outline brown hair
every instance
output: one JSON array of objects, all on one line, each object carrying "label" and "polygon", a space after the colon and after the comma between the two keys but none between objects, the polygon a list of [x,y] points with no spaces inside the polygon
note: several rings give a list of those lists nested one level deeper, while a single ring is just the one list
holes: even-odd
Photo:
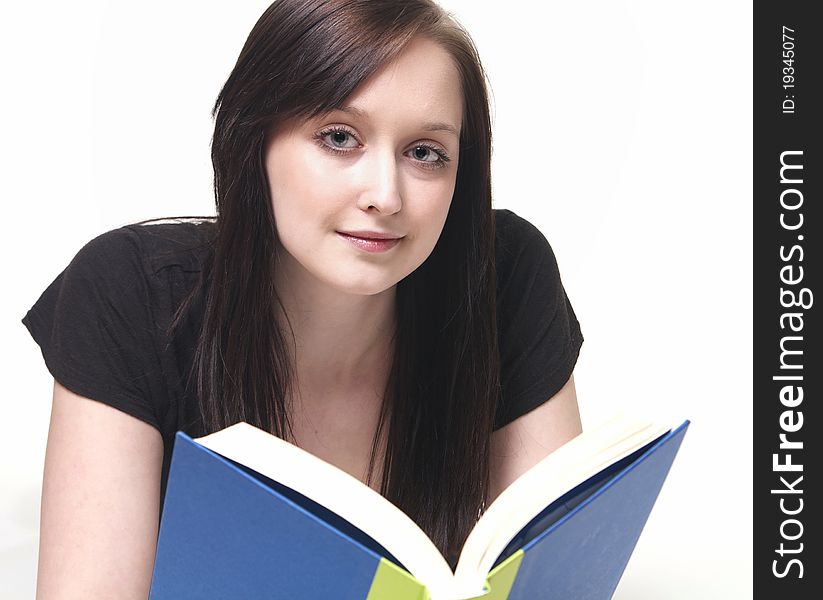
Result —
[{"label": "brown hair", "polygon": [[455,191],[443,231],[430,257],[415,271],[397,284],[397,327],[394,356],[370,461],[370,478],[382,433],[386,443],[380,491],[421,526],[445,555],[452,559],[483,509],[489,484],[489,445],[500,388],[495,303],[494,229],[490,178],[491,130],[485,75],[470,36],[443,9],[430,0],[276,0],[257,21],[214,105],[215,127],[212,145],[217,222],[212,260],[202,283],[206,286],[205,314],[195,353],[193,375],[205,427],[213,431],[242,419],[288,439],[291,434],[287,400],[293,375],[284,335],[273,316],[282,308],[273,285],[277,236],[263,161],[265,135],[287,119],[315,117],[344,104],[347,97],[382,66],[392,61],[415,36],[424,36],[440,44],[451,55],[459,73],[464,105]]}]

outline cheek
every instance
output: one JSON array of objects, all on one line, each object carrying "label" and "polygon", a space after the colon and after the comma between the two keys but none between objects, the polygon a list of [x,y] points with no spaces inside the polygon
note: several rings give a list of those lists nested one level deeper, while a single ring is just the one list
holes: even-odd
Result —
[{"label": "cheek", "polygon": [[281,238],[299,238],[310,234],[311,230],[319,224],[334,205],[335,198],[340,196],[334,191],[339,189],[333,177],[333,172],[323,166],[322,161],[313,160],[310,151],[275,152],[271,153],[267,162],[271,199],[276,223]]},{"label": "cheek", "polygon": [[454,177],[431,184],[423,196],[422,209],[419,216],[420,221],[425,224],[426,238],[433,249],[439,237],[448,214],[454,192]]}]

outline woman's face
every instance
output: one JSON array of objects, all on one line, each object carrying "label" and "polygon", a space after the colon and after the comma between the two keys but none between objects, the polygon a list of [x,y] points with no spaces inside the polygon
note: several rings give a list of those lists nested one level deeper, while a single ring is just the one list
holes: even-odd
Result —
[{"label": "woman's face", "polygon": [[389,289],[423,263],[433,249],[442,231],[452,198],[457,174],[462,106],[459,77],[450,55],[434,42],[421,38],[413,40],[396,60],[380,70],[350,95],[342,109],[333,111],[317,119],[290,124],[273,135],[267,144],[265,160],[278,236],[282,245],[280,268],[289,285],[324,285],[346,294],[373,295]]}]

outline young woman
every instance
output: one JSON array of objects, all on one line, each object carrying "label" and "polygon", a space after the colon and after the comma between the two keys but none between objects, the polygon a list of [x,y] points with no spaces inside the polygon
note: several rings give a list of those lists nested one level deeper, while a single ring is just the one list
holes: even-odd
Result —
[{"label": "young woman", "polygon": [[289,440],[373,486],[415,519],[445,553],[453,558],[485,505],[518,475],[581,430],[572,373],[583,338],[547,241],[535,227],[509,211],[492,209],[490,178],[491,132],[484,73],[470,37],[431,0],[277,0],[257,22],[216,102],[212,151],[217,218],[131,225],[102,235],[85,246],[24,318],[55,380],[43,489],[37,597],[146,597],[175,431],[183,430],[196,438],[242,419]]}]

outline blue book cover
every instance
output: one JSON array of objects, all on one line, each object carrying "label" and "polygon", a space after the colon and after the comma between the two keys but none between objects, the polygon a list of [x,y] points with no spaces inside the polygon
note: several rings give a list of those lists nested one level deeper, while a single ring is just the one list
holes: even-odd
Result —
[{"label": "blue book cover", "polygon": [[176,599],[265,598],[288,600],[464,600],[471,597],[492,600],[606,599],[612,597],[689,425],[687,421],[611,464],[549,503],[520,530],[497,556],[481,593],[455,596],[440,591],[437,597],[423,579],[413,576],[386,546],[328,508],[270,477],[212,451],[180,431],[177,435],[161,523],[150,598],[154,600]]}]

